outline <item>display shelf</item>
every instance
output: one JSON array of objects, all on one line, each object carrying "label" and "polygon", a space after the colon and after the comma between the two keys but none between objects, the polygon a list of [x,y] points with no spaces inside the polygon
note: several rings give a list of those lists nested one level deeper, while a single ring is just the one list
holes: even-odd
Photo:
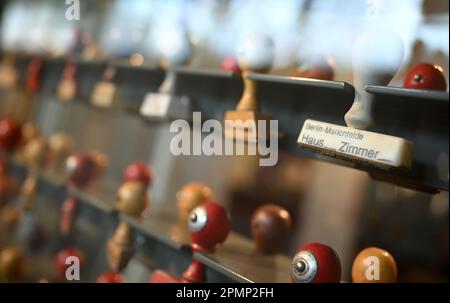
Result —
[{"label": "display shelf", "polygon": [[194,253],[194,258],[203,263],[211,270],[219,272],[228,277],[236,281],[242,282],[259,283],[290,283],[289,268],[291,263],[291,259],[283,255],[266,255],[256,254],[254,250],[253,243],[247,239],[237,234],[231,233],[224,244],[218,247],[214,253]]},{"label": "display shelf", "polygon": [[[180,225],[176,216],[176,209],[175,205],[166,205],[159,203],[150,206],[142,218],[136,218],[123,214],[119,214],[120,220],[127,222],[144,234],[165,243],[172,248],[179,249],[190,246],[190,237],[185,226]],[[117,187],[113,183],[101,182],[96,182],[84,189],[80,189],[69,186],[65,187],[64,182],[61,178],[44,171],[38,171],[38,179],[47,185],[51,185],[54,189],[67,188],[66,195],[72,196],[81,202],[88,204],[106,214],[111,215],[117,212],[115,209],[115,190]],[[15,170],[20,171],[19,175],[23,179],[28,169],[25,165],[14,159],[10,158],[9,162],[13,164]]]},{"label": "display shelf", "polygon": [[[338,124],[344,124],[343,117],[353,103],[354,90],[350,84],[343,82],[315,80],[250,73],[249,77],[258,83],[261,111],[270,115],[272,120],[278,120],[279,130],[283,135],[278,145],[281,150],[310,158],[321,158],[314,153],[300,149],[296,142],[304,121],[308,119],[322,120]],[[178,74],[174,94],[180,96],[189,96],[192,101],[194,111],[201,112],[203,120],[212,119],[217,119],[222,121],[226,112],[234,110],[241,96],[243,88],[242,80],[238,75],[231,73],[202,72],[192,69],[183,69],[182,73]],[[334,161],[332,158],[327,161]]]},{"label": "display shelf", "polygon": [[[411,101],[414,101],[414,99],[428,99],[427,104],[422,103],[419,101],[418,105],[434,106],[432,105],[440,104],[444,106],[447,104],[448,107],[449,94],[448,92],[434,91],[430,90],[408,89],[400,87],[388,86],[379,86],[369,85],[366,87],[366,91],[372,94],[379,95],[383,95],[395,97],[400,97],[394,100],[400,103],[403,101],[408,102],[402,104],[402,108],[411,106]],[[390,104],[390,106],[395,106],[395,104]]]},{"label": "display shelf", "polygon": [[[251,73],[248,77],[258,83],[262,112],[270,114],[271,118],[278,121],[280,131],[283,135],[278,144],[281,151],[362,170],[379,179],[430,192],[448,189],[448,175],[438,170],[436,159],[448,156],[448,93],[444,93],[406,89],[394,87],[367,86],[367,92],[374,95],[373,114],[374,126],[368,130],[411,140],[416,145],[412,170],[400,170],[396,169],[384,170],[366,164],[344,161],[322,155],[300,148],[297,143],[298,136],[305,120],[310,119],[345,126],[344,115],[352,105],[355,93],[352,85],[344,82],[317,80]],[[175,96],[189,96],[193,111],[201,112],[202,120],[215,119],[222,121],[226,112],[235,108],[241,96],[243,87],[242,80],[238,74],[216,70],[211,71],[187,67],[173,68],[176,80],[173,92]],[[164,70],[152,67],[137,67],[121,63],[117,65],[117,73],[114,81],[121,90],[121,109],[132,110],[136,119],[142,119],[138,114],[138,109],[146,93],[157,91],[165,76]],[[79,69],[80,93],[77,102],[88,103],[90,93],[94,84],[100,80],[106,65],[100,62],[79,61]],[[54,91],[63,67],[63,60],[47,59],[44,71],[43,92]],[[146,123],[150,129],[158,123]],[[110,62],[112,66],[118,63]],[[22,62],[21,66],[27,65]]]},{"label": "display shelf", "polygon": [[260,74],[253,73],[248,76],[257,82],[259,87],[262,110],[262,112],[267,113],[274,119],[278,120],[279,128],[286,134],[286,138],[279,143],[281,148],[286,150],[292,153],[311,158],[316,158],[316,154],[300,149],[297,144],[297,139],[304,122],[307,119],[312,119],[340,125],[345,125],[344,116],[353,103],[354,95],[354,88],[349,84],[345,82],[329,81]]},{"label": "display shelf", "polygon": [[346,82],[342,82],[325,80],[321,80],[305,78],[284,76],[278,76],[256,73],[250,73],[248,78],[261,82],[272,82],[299,85],[307,87],[315,87],[327,89],[338,90],[345,90],[352,91],[352,86]]},{"label": "display shelf", "polygon": [[159,205],[151,205],[146,215],[142,218],[135,218],[124,214],[120,214],[120,219],[125,222],[127,222],[132,226],[145,234],[150,236],[158,241],[162,242],[176,250],[182,250],[190,247],[190,236],[185,224],[179,222],[176,216],[176,212],[175,205],[169,205],[161,204]]},{"label": "display shelf", "polygon": [[216,70],[195,68],[189,67],[175,67],[170,70],[172,70],[178,74],[191,75],[203,77],[214,77],[223,78],[240,77],[240,75],[230,71]]},{"label": "display shelf", "polygon": [[109,201],[115,201],[114,198],[111,200],[111,195],[101,187],[90,187],[85,190],[81,190],[77,188],[73,187],[68,187],[68,192],[67,190],[68,195],[75,197],[79,200],[84,201],[101,210],[106,213],[112,214],[115,210],[113,205]]},{"label": "display shelf", "polygon": [[441,169],[445,169],[439,159],[445,156],[448,162],[449,149],[448,144],[449,134],[448,130],[449,124],[449,92],[443,92],[407,89],[397,87],[367,86],[366,91],[375,96],[373,107],[373,126],[370,130],[376,132],[402,137],[414,143],[413,163],[410,171],[399,170],[393,170],[386,172],[374,169],[368,170],[374,175],[381,179],[402,185],[407,184],[411,187],[430,192],[435,192],[439,190],[448,190],[448,163],[446,172]]},{"label": "display shelf", "polygon": [[[77,68],[77,74],[76,79],[78,83],[78,90],[77,97],[84,102],[89,102],[90,95],[96,83],[102,80],[106,67],[110,66],[115,68],[116,72],[112,82],[119,84],[120,106],[129,109],[137,110],[146,93],[152,91],[156,91],[160,84],[164,78],[164,71],[159,68],[150,66],[138,67],[118,61],[82,61],[75,61]],[[61,60],[45,59],[44,80],[42,84],[42,90],[55,93],[56,89],[55,83],[59,83],[60,78],[64,68],[65,62]]]},{"label": "display shelf", "polygon": [[[192,257],[207,265],[207,276],[211,277],[212,281],[246,282],[289,282],[289,268],[290,260],[287,256],[279,255],[255,255],[252,241],[232,231],[226,241],[220,245],[215,253],[194,253]],[[163,255],[177,256],[173,251],[185,252],[190,249],[190,235],[185,222],[179,222],[175,203],[153,203],[140,219],[123,214],[118,215],[119,220],[128,223],[141,235],[147,239],[151,239],[153,243],[148,250],[149,255],[155,252],[155,242],[158,247],[159,257],[154,257],[163,263],[167,262]],[[58,189],[60,197],[70,195],[74,197],[80,202],[88,205],[108,216],[114,216],[115,212],[114,206],[115,188],[111,183],[104,183],[96,182],[85,190],[76,189],[72,187],[65,187],[63,181],[57,176],[44,171],[38,171],[39,183],[51,188],[46,190],[46,195],[53,196]],[[7,157],[9,164],[23,179],[27,172],[27,167],[11,157]],[[146,261],[156,269],[160,265],[150,259]],[[181,257],[186,263],[186,257],[184,253]],[[60,192],[67,189],[63,194]]]}]

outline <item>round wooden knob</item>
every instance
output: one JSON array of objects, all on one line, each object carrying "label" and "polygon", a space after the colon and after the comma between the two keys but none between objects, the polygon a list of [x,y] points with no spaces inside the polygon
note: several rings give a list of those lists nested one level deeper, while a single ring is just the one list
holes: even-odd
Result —
[{"label": "round wooden knob", "polygon": [[97,176],[107,168],[109,161],[108,156],[105,154],[99,151],[95,150],[90,150],[87,155],[94,161],[96,165],[96,169],[95,174]]},{"label": "round wooden knob", "polygon": [[212,190],[207,186],[201,183],[197,182],[192,182],[183,186],[177,195],[177,203],[179,211],[179,216],[182,221],[186,221],[189,216],[192,210],[204,203],[212,199]]},{"label": "round wooden knob", "polygon": [[122,184],[118,190],[117,195],[117,201],[116,206],[117,210],[123,213],[134,216],[139,216],[149,203],[149,199],[147,193],[147,187],[141,182],[135,182],[126,182]]},{"label": "round wooden knob", "polygon": [[239,65],[237,58],[230,56],[229,57],[225,57],[222,61],[220,65],[220,67],[222,70],[231,72],[235,73],[240,74],[242,71]]},{"label": "round wooden knob", "polygon": [[352,280],[356,283],[395,283],[397,280],[397,266],[395,261],[391,254],[385,250],[375,247],[371,247],[363,250],[358,254],[354,260],[352,268]]},{"label": "round wooden knob", "polygon": [[66,161],[66,167],[67,179],[70,185],[78,187],[82,187],[87,185],[90,181],[95,176],[97,168],[96,162],[90,156],[86,154],[77,154],[69,156]]},{"label": "round wooden knob", "polygon": [[238,61],[240,66],[243,71],[258,72],[264,73],[269,71],[271,68],[274,60],[275,54],[275,46],[272,39],[268,36],[260,32],[256,32],[251,34],[246,37],[238,50]]},{"label": "round wooden knob", "polygon": [[405,78],[404,83],[405,88],[417,89],[432,90],[447,91],[447,85],[445,75],[442,67],[434,64],[422,63],[415,66],[410,70]]},{"label": "round wooden knob", "polygon": [[135,162],[126,167],[126,168],[123,175],[123,181],[126,182],[132,181],[141,182],[146,186],[150,186],[153,182],[154,178],[153,176],[153,172],[150,166],[142,162]]},{"label": "round wooden knob", "polygon": [[22,280],[26,271],[26,263],[25,258],[22,253],[18,248],[14,247],[6,247],[0,251],[0,281],[11,282],[16,282]]},{"label": "round wooden knob", "polygon": [[21,131],[21,127],[19,123],[15,120],[11,118],[5,118],[0,120],[0,149],[6,150],[6,151],[10,152],[20,143],[22,135]]},{"label": "round wooden knob", "polygon": [[336,252],[331,247],[318,243],[309,243],[298,250],[291,263],[291,276],[292,282],[301,283],[339,283],[341,275],[341,265],[340,260]]},{"label": "round wooden knob", "polygon": [[231,226],[228,215],[224,207],[217,203],[213,202],[206,202],[194,209],[189,216],[188,225],[192,238],[192,246],[195,251],[213,251],[217,245],[225,241],[229,233]]},{"label": "round wooden knob", "polygon": [[56,271],[61,279],[65,279],[66,275],[66,271],[71,264],[72,263],[68,262],[70,264],[66,264],[66,259],[67,261],[69,257],[73,257],[78,258],[80,267],[80,269],[84,267],[86,262],[84,253],[80,250],[76,248],[70,247],[59,251],[55,259],[55,263]]},{"label": "round wooden knob", "polygon": [[251,222],[251,230],[253,239],[254,239],[256,251],[259,253],[268,254],[274,254],[289,234],[292,223],[291,218],[287,210],[276,205],[265,205],[258,208],[253,214]]},{"label": "round wooden knob", "polygon": [[155,41],[156,47],[161,56],[161,66],[165,68],[172,66],[175,66],[187,64],[191,58],[193,49],[193,45],[190,37],[188,33],[184,28],[179,27],[177,28],[169,28],[158,30]]},{"label": "round wooden knob", "polygon": [[323,56],[319,55],[317,56],[311,56],[303,61],[300,65],[297,70],[292,76],[297,77],[314,79],[323,80],[334,80],[334,68],[332,62],[330,58]]},{"label": "round wooden knob", "polygon": [[125,283],[125,281],[120,273],[114,272],[106,272],[97,277],[96,283]]}]

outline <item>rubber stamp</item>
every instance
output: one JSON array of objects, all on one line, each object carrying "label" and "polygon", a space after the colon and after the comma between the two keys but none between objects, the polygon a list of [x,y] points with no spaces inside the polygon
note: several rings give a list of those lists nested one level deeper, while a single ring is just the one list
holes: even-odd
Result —
[{"label": "rubber stamp", "polygon": [[188,63],[191,57],[192,51],[192,43],[188,34],[184,29],[170,30],[160,41],[156,41],[156,46],[162,57],[160,63],[161,66],[166,69],[166,75],[164,80],[160,86],[157,93],[147,93],[140,108],[140,114],[145,117],[152,120],[174,120],[179,119],[190,120],[191,112],[191,106],[190,99],[186,96],[174,96],[174,90],[176,78],[176,74],[173,68]]},{"label": "rubber stamp", "polygon": [[[243,93],[235,111],[228,111],[225,115],[225,136],[236,140],[250,142],[258,142],[258,139],[266,140],[270,134],[270,116],[260,112],[260,107],[258,83],[249,77],[249,72],[264,73],[269,71],[273,63],[275,47],[271,38],[263,33],[257,32],[246,37],[243,42],[238,51],[238,61],[241,68],[244,87]],[[259,138],[259,129],[263,124],[266,128],[266,138]]]},{"label": "rubber stamp", "polygon": [[403,42],[399,36],[391,32],[383,30],[373,30],[364,33],[357,38],[352,53],[355,94],[355,99],[353,105],[344,117],[347,127],[308,119],[304,122],[303,127],[297,141],[302,148],[310,150],[330,156],[357,162],[361,162],[385,169],[398,168],[411,169],[414,144],[406,139],[368,131],[373,124],[372,111],[373,96],[365,91],[366,85],[388,85],[402,63],[403,57]]}]

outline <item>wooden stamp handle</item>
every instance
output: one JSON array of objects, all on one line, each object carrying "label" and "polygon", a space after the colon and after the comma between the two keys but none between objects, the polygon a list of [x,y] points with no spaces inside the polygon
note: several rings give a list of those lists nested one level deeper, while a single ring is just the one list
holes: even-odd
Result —
[{"label": "wooden stamp handle", "polygon": [[258,83],[248,77],[248,72],[244,72],[242,76],[243,76],[244,86],[244,91],[242,96],[238,104],[236,109],[239,111],[252,111],[259,112],[260,109],[258,97]]}]

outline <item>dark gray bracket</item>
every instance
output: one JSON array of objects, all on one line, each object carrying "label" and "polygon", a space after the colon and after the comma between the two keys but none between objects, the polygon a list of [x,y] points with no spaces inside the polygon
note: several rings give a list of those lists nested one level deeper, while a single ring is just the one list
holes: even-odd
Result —
[{"label": "dark gray bracket", "polygon": [[[297,144],[297,139],[304,121],[308,118],[345,126],[344,115],[352,105],[354,97],[354,89],[352,85],[342,82],[313,80],[258,74],[251,74],[250,78],[259,83],[262,112],[270,114],[272,118],[279,121],[280,130],[284,135],[279,144],[280,150],[305,157],[352,167],[366,171],[375,178],[426,191],[448,190],[448,177],[436,168],[439,158],[446,158],[448,164],[448,93],[412,90],[390,87],[367,86],[367,92],[376,96],[373,108],[374,127],[369,130],[411,140],[415,145],[413,167],[410,171],[392,169],[384,170],[363,164],[339,160],[301,149]],[[201,70],[189,68],[174,68],[176,80],[173,94],[177,96],[187,96],[192,100],[192,110],[201,112],[204,120],[212,118],[222,120],[225,112],[235,108],[242,92],[243,87],[241,77],[230,72]],[[164,77],[164,71],[158,68],[146,67],[135,67],[119,62],[108,62],[115,67],[117,71],[114,81],[121,89],[121,108],[131,111],[139,120],[138,109],[146,93],[156,92]],[[80,101],[86,103],[94,84],[100,80],[107,63],[103,61],[94,62],[78,61],[79,70],[77,79],[80,83]],[[65,62],[60,59],[45,59],[43,90],[55,90],[55,85],[60,77]],[[24,57],[17,61],[22,77],[28,58]]]},{"label": "dark gray bracket", "polygon": [[[448,142],[449,136],[449,93],[432,91],[406,89],[395,87],[367,86],[366,91],[375,96],[373,108],[374,127],[370,130],[407,139],[415,144],[412,169],[410,171],[394,170],[387,173],[380,170],[368,170],[379,179],[391,178],[387,180],[394,183],[407,184],[422,190],[433,192],[437,189],[448,190],[448,163],[442,163],[439,159],[446,158],[448,162],[449,148]],[[444,165],[446,165],[447,175],[441,171]]]}]

